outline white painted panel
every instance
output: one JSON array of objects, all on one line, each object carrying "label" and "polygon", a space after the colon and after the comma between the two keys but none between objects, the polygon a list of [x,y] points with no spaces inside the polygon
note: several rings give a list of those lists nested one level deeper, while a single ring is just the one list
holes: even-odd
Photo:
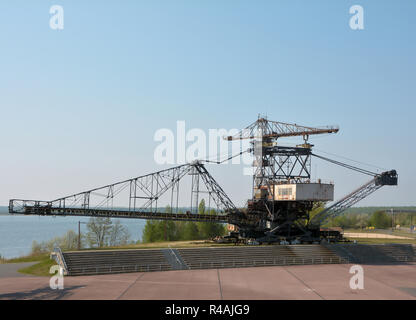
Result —
[{"label": "white painted panel", "polygon": [[302,184],[293,184],[275,185],[275,200],[304,201],[302,200],[321,201],[332,201],[334,194],[334,184],[307,183]]}]

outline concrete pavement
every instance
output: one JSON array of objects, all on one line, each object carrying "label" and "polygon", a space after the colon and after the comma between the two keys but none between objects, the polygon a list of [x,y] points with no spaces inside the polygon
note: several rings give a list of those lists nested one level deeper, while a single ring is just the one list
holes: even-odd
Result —
[{"label": "concrete pavement", "polygon": [[0,264],[0,278],[21,277],[27,277],[27,275],[18,272],[18,270],[32,265],[38,263],[36,262],[30,262],[26,263],[14,263]]},{"label": "concrete pavement", "polygon": [[262,267],[230,269],[183,270],[157,272],[70,277],[64,277],[64,290],[53,290],[49,288],[49,277],[0,277],[0,299],[142,299],[146,300],[159,299],[187,300],[254,299],[276,300],[283,299],[416,299],[416,263],[396,265],[363,265],[364,271],[364,290],[350,290],[349,281],[352,276],[349,272],[350,265],[315,265]]}]

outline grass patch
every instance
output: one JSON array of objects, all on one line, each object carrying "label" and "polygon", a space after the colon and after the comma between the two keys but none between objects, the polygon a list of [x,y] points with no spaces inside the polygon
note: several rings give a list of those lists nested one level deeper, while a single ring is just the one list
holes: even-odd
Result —
[{"label": "grass patch", "polygon": [[416,234],[413,232],[408,232],[401,230],[394,230],[392,234],[394,235],[410,237],[416,239]]},{"label": "grass patch", "polygon": [[94,250],[94,251],[99,250],[105,250],[126,249],[152,249],[169,248],[167,247],[176,248],[181,248],[204,247],[215,247],[232,246],[236,246],[231,243],[216,243],[212,241],[206,240],[193,240],[191,241],[176,241],[144,243],[136,244],[132,244],[128,245],[111,247],[95,248],[86,248],[81,250],[85,251]]},{"label": "grass patch", "polygon": [[49,272],[50,268],[54,265],[56,265],[56,261],[55,261],[51,259],[47,256],[37,263],[31,266],[23,268],[18,270],[18,272],[25,274],[37,276],[46,276],[50,277],[51,275]]},{"label": "grass patch", "polygon": [[8,259],[4,259],[0,262],[3,263],[17,263],[34,262],[41,261],[47,258],[49,258],[50,253],[46,253],[42,254],[30,255],[16,258]]},{"label": "grass patch", "polygon": [[51,266],[56,265],[56,262],[50,258],[50,253],[44,253],[42,254],[35,254],[16,258],[8,259],[2,259],[0,262],[5,264],[10,263],[17,263],[38,262],[31,266],[23,268],[18,270],[18,272],[25,274],[37,276],[50,276],[49,271]]}]

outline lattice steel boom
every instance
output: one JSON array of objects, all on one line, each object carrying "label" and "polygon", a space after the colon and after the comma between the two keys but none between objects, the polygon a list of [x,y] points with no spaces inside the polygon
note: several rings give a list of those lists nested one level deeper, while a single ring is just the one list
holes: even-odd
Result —
[{"label": "lattice steel boom", "polygon": [[338,215],[358,202],[374,192],[383,186],[388,185],[397,185],[398,179],[396,170],[391,170],[375,176],[373,179],[366,183],[362,186],[346,196],[339,200],[329,207],[325,209],[313,217],[310,221],[310,225],[314,225],[317,226],[323,223],[327,219]]},{"label": "lattice steel boom", "polygon": [[[9,212],[14,214],[37,215],[51,215],[98,216],[128,218],[159,219],[218,222],[228,222],[227,213],[237,211],[235,206],[215,180],[208,172],[203,164],[199,162],[194,162],[134,178],[60,198],[50,201],[12,199],[9,203]],[[193,206],[191,201],[190,211],[179,213],[179,186],[185,175],[193,176],[191,187],[191,199],[195,192],[208,194],[208,208],[210,208],[212,200],[218,214],[195,214],[198,203]],[[158,207],[158,201],[163,196],[170,202],[168,211]],[[113,206],[116,199],[127,205],[121,207]],[[199,184],[200,177],[203,182],[203,186],[206,191]]]}]

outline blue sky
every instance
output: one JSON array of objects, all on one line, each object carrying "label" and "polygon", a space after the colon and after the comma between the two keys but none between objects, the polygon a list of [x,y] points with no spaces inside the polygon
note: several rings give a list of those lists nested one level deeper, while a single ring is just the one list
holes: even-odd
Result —
[{"label": "blue sky", "polygon": [[[0,2],[0,106],[2,122],[0,129],[0,204],[6,205],[9,198],[30,198],[46,200],[161,169],[153,161],[153,152],[158,143],[152,140],[158,128],[175,128],[177,120],[185,120],[188,128],[242,128],[253,122],[260,112],[272,120],[315,126],[334,124],[341,126],[339,134],[311,139],[317,149],[398,171],[399,187],[382,189],[359,205],[416,205],[414,160],[416,156],[414,125],[416,97],[416,22],[416,1],[306,1],[177,1],[57,1],[25,1]],[[241,167],[209,167],[209,169],[235,203],[242,204],[250,194],[251,180],[241,175]],[[334,180],[337,199],[366,181],[367,177],[314,160],[312,167],[321,178]],[[349,8],[356,3],[364,7],[364,30],[354,31],[349,28]],[[64,7],[64,30],[49,29],[49,8],[55,3]]]}]

